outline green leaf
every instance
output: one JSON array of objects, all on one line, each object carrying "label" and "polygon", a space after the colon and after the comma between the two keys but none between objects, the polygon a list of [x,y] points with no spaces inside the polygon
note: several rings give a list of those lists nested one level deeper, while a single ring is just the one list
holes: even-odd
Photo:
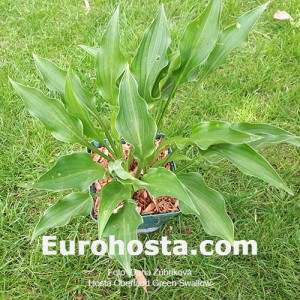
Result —
[{"label": "green leaf", "polygon": [[33,188],[49,190],[58,191],[69,189],[78,189],[82,191],[86,190],[93,182],[99,179],[102,179],[106,171],[102,165],[94,162],[90,153],[76,153],[60,157],[57,163],[47,172],[43,175],[33,184],[27,187]]},{"label": "green leaf", "polygon": [[124,185],[117,181],[112,181],[103,186],[101,193],[101,199],[99,207],[98,216],[98,238],[101,239],[104,230],[109,219],[113,213],[114,209],[118,206],[119,203],[126,199],[130,199],[131,195],[131,189],[129,185]]},{"label": "green leaf", "polygon": [[227,214],[225,208],[225,203],[224,199],[221,194],[214,190],[206,186],[201,175],[197,173],[190,173],[188,174],[179,174],[178,178],[183,185],[187,192],[190,198],[193,202],[196,208],[196,211],[193,210],[181,203],[180,208],[183,213],[188,214],[196,214],[199,218],[202,224],[204,229],[207,233],[211,235],[220,237],[233,243],[234,239],[234,231],[233,224],[231,220]]},{"label": "green leaf", "polygon": [[224,30],[219,37],[216,45],[213,50],[210,54],[206,62],[203,67],[200,71],[200,76],[203,78],[207,76],[210,73],[217,67],[225,63],[228,56],[235,48],[242,45],[248,41],[248,36],[252,28],[258,20],[267,7],[269,3],[266,3],[246,13],[239,18],[237,20],[236,24],[230,26]]},{"label": "green leaf", "polygon": [[206,232],[212,235],[216,235],[226,239],[231,242],[233,241],[233,226],[230,219],[226,214],[224,200],[219,193],[209,188],[205,185],[201,176],[195,173],[179,175],[178,177],[173,173],[164,168],[152,168],[143,176],[142,180],[148,183],[147,189],[153,197],[166,196],[176,197],[180,202],[180,207],[184,213],[192,213],[198,216],[200,219]]},{"label": "green leaf", "polygon": [[180,64],[180,54],[179,50],[174,52],[170,53],[168,57],[169,63],[161,72],[156,81],[156,82],[153,87],[152,93],[152,97],[155,99],[167,99],[173,87],[174,83],[174,81],[170,79],[172,75],[175,70],[179,68]]},{"label": "green leaf", "polygon": [[250,133],[244,132],[239,131],[232,128],[230,123],[226,122],[213,121],[211,122],[203,122],[192,127],[192,135],[190,138],[200,149],[204,150],[208,149],[212,145],[225,143],[234,144],[241,144],[248,143],[261,138],[256,136]]},{"label": "green leaf", "polygon": [[133,176],[128,172],[124,169],[122,165],[124,161],[121,159],[120,159],[113,162],[110,162],[108,166],[108,171],[112,176],[116,176],[124,183],[135,184],[142,185],[146,185],[138,179]]},{"label": "green leaf", "polygon": [[160,11],[152,23],[145,32],[144,36],[131,65],[131,71],[135,78],[138,84],[138,89],[141,96],[147,103],[151,103],[153,100],[151,93],[154,85],[159,74],[168,64],[168,49],[171,42],[170,34],[168,29],[167,20],[164,11],[163,4]]},{"label": "green leaf", "polygon": [[65,86],[66,81],[67,71],[63,70],[60,68],[55,64],[49,60],[47,59],[37,57],[39,56],[33,55],[36,67],[40,72],[44,80],[47,87],[51,90],[58,91],[60,94],[62,98],[64,98]]},{"label": "green leaf", "polygon": [[122,240],[124,243],[125,251],[124,255],[115,254],[110,256],[118,260],[119,262],[125,270],[128,276],[132,276],[131,266],[131,255],[128,253],[127,248],[128,242],[133,240],[137,240],[137,229],[139,225],[143,223],[142,217],[137,213],[136,208],[136,203],[131,200],[126,200],[123,207],[119,209],[117,213],[112,215],[111,216],[105,228],[103,235],[105,237],[108,239],[110,235],[114,235],[116,240]]},{"label": "green leaf", "polygon": [[116,121],[116,129],[124,139],[134,147],[134,156],[140,161],[142,161],[153,153],[155,148],[154,140],[155,140],[157,129],[155,122],[149,114],[145,100],[140,97],[138,93],[137,83],[129,70],[126,70],[120,83],[119,100],[119,110]]},{"label": "green leaf", "polygon": [[83,127],[83,132],[86,136],[91,138],[97,141],[102,141],[104,137],[104,134],[101,129],[95,127],[92,122],[89,116],[89,110],[95,115],[97,114],[96,105],[94,96],[82,87],[79,77],[74,74],[70,69],[67,76],[65,92],[65,102],[69,113],[81,120]]},{"label": "green leaf", "polygon": [[87,53],[96,58],[97,53],[99,49],[100,48],[94,47],[92,47],[84,45],[80,45],[78,46],[87,52]]},{"label": "green leaf", "polygon": [[100,91],[101,96],[111,105],[115,107],[118,105],[118,94],[117,81],[118,79],[124,71],[126,66],[126,61],[120,49],[119,21],[119,6],[115,12],[111,19],[109,24],[103,36],[100,46],[99,50],[96,56],[96,73],[97,81]]},{"label": "green leaf", "polygon": [[175,81],[179,80],[179,83],[181,83],[194,80],[197,75],[199,66],[204,62],[214,47],[218,38],[221,9],[221,0],[211,0],[209,4],[202,14],[191,23],[187,27],[180,43],[180,48],[181,66],[173,73],[176,78]]},{"label": "green leaf", "polygon": [[84,89],[78,76],[70,70],[69,69],[68,76],[68,88],[70,91],[70,96],[72,95],[76,98],[77,102],[79,102],[92,114],[96,117],[98,113],[96,105],[96,99],[94,95],[90,92],[88,90]]},{"label": "green leaf", "polygon": [[43,233],[49,228],[60,227],[68,224],[71,219],[76,216],[87,216],[90,212],[92,208],[93,204],[93,200],[89,193],[77,192],[76,193],[72,193],[59,200],[58,202],[48,209],[46,210],[44,214],[39,221],[35,228],[32,238],[32,240]]},{"label": "green leaf", "polygon": [[243,122],[245,123],[237,123],[230,125],[233,129],[252,134],[256,135],[261,137],[261,139],[254,141],[248,144],[255,148],[269,146],[276,144],[285,143],[289,143],[294,145],[300,147],[300,138],[278,127],[272,125],[257,123],[249,123]]},{"label": "green leaf", "polygon": [[282,189],[291,194],[293,193],[286,185],[274,169],[264,157],[263,157],[247,144],[237,145],[221,144],[213,147],[213,152],[217,153],[227,159],[239,169],[247,175],[252,176],[259,178],[272,185],[278,188]]},{"label": "green leaf", "polygon": [[179,161],[190,161],[193,160],[189,157],[185,155],[180,153],[176,153],[172,155],[172,153],[168,154],[172,157],[172,160]]},{"label": "green leaf", "polygon": [[146,182],[148,185],[146,188],[150,193],[153,197],[165,196],[169,196],[174,197],[185,203],[192,209],[196,212],[196,207],[190,198],[187,192],[177,177],[173,172],[169,171],[166,168],[160,167],[158,168],[150,168],[147,172],[142,178],[142,181]]},{"label": "green leaf", "polygon": [[166,144],[171,144],[175,146],[179,149],[182,150],[186,147],[195,143],[189,138],[187,138],[179,136],[175,136],[168,139],[164,139],[160,146],[164,146]]},{"label": "green leaf", "polygon": [[10,79],[13,86],[23,100],[27,108],[32,115],[40,120],[44,125],[51,133],[55,138],[61,141],[71,143],[79,143],[85,145],[87,145],[83,138],[83,130],[81,121],[67,112],[64,106],[60,101],[46,97],[43,93],[39,90],[22,85],[17,83]]}]

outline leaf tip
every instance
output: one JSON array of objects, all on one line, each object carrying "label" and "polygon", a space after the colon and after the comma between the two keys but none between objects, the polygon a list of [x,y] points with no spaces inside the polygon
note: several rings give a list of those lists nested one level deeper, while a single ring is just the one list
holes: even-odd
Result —
[{"label": "leaf tip", "polygon": [[36,226],[33,232],[31,237],[30,244],[34,243],[33,242],[39,234],[38,232],[37,234]]},{"label": "leaf tip", "polygon": [[27,183],[21,183],[17,185],[18,187],[25,188],[32,188],[33,184]]},{"label": "leaf tip", "polygon": [[118,20],[119,19],[120,5],[118,5],[115,10],[114,15],[113,13],[112,19],[114,19]]},{"label": "leaf tip", "polygon": [[13,80],[13,79],[8,76],[8,78],[11,84],[16,91],[17,89],[19,84]]},{"label": "leaf tip", "polygon": [[39,56],[34,53],[32,53],[33,58],[36,65],[36,67],[38,63],[39,64],[40,63],[40,59]]},{"label": "leaf tip", "polygon": [[294,196],[294,192],[292,190],[286,186],[285,189],[286,192],[292,196]]},{"label": "leaf tip", "polygon": [[12,85],[14,82],[12,78],[8,76],[8,79]]}]

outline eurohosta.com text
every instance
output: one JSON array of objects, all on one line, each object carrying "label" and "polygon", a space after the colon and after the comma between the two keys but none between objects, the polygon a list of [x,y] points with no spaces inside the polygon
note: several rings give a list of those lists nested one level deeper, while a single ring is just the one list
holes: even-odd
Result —
[{"label": "eurohosta.com text", "polygon": [[124,255],[126,250],[131,255],[136,256],[142,254],[143,252],[148,256],[153,256],[161,254],[168,256],[173,255],[177,256],[184,255],[198,255],[211,256],[213,255],[226,256],[230,254],[237,255],[257,255],[257,242],[254,240],[240,240],[231,242],[224,240],[220,240],[216,242],[212,240],[206,240],[199,242],[199,248],[189,249],[188,243],[184,240],[169,240],[167,236],[162,236],[161,240],[149,240],[144,244],[138,240],[130,240],[125,247],[123,240],[117,240],[114,235],[110,235],[108,241],[100,240],[90,241],[74,240],[64,241],[66,240],[57,241],[56,236],[43,236],[42,249],[44,255],[56,255],[58,254],[66,256],[71,255],[84,255],[87,251],[91,251],[93,255],[102,256],[107,253],[111,255]]}]

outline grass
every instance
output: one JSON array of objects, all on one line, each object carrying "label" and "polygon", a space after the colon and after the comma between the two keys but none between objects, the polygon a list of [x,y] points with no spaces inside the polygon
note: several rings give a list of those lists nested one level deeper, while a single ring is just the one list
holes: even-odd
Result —
[{"label": "grass", "polygon": [[[85,14],[83,1],[0,0],[0,99],[0,156],[1,199],[0,206],[1,259],[0,268],[0,292],[3,299],[147,299],[146,295],[138,288],[117,287],[95,288],[88,287],[88,280],[106,280],[109,269],[119,269],[118,265],[106,257],[96,258],[89,253],[81,257],[43,256],[41,250],[41,238],[30,245],[30,235],[42,212],[56,200],[57,194],[25,190],[17,184],[36,179],[52,165],[60,155],[80,150],[78,146],[66,145],[57,141],[26,111],[22,102],[13,91],[8,81],[8,76],[18,81],[45,89],[34,67],[32,52],[47,58],[66,68],[71,65],[84,81],[85,86],[93,88],[94,75],[92,59],[78,48],[79,44],[96,45],[118,1],[90,0],[91,10],[89,14]],[[244,176],[229,164],[223,164],[213,169],[206,165],[193,167],[202,173],[208,185],[222,192],[226,198],[228,210],[232,212],[235,224],[236,239],[255,239],[258,244],[258,256],[215,256],[208,257],[194,256],[176,257],[161,256],[135,258],[133,266],[142,270],[169,269],[181,270],[192,269],[192,274],[187,280],[213,280],[213,287],[149,287],[148,299],[272,299],[295,299],[300,295],[299,280],[299,240],[300,236],[299,219],[299,150],[290,146],[283,145],[263,151],[294,192],[296,196],[290,196],[270,187],[258,180]],[[191,124],[204,120],[253,121],[272,123],[299,135],[299,128],[299,66],[300,40],[299,31],[288,23],[275,22],[272,17],[277,9],[286,10],[293,16],[300,16],[296,1],[274,0],[251,35],[249,44],[239,49],[229,60],[227,65],[219,69],[206,81],[193,97],[183,113],[183,119],[176,124],[176,133],[185,133]],[[121,22],[123,49],[129,57],[133,55],[143,32],[158,9],[158,1],[145,1],[139,4],[135,1],[121,1]],[[142,240],[157,239],[164,234],[169,234],[171,239],[184,239],[195,248],[201,240],[212,239],[204,232],[196,217],[182,216],[169,222],[160,232],[147,236],[141,236]],[[165,7],[175,45],[179,41],[184,25],[202,10],[207,1],[184,0],[165,1]],[[82,218],[61,229],[48,230],[48,235],[57,235],[59,239],[95,240],[97,236],[96,225],[88,218]],[[257,5],[261,1],[224,0],[224,25],[232,23],[237,16]],[[176,101],[183,101],[191,86],[183,86]],[[169,280],[179,280],[181,277],[159,276],[150,279]],[[183,235],[181,231],[188,228],[193,234]],[[178,109],[178,105],[172,105],[172,113]]]}]

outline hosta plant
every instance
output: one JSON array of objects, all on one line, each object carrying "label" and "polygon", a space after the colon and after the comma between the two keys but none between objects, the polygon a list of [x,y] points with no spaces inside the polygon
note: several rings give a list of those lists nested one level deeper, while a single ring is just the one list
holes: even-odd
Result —
[{"label": "hosta plant", "polygon": [[[194,91],[207,76],[224,63],[233,50],[246,42],[250,31],[266,8],[266,4],[249,11],[237,19],[236,23],[224,29],[220,28],[221,0],[211,0],[201,15],[187,26],[176,50],[171,45],[171,39],[163,5],[144,35],[132,60],[125,57],[121,50],[119,30],[119,8],[113,15],[98,47],[80,46],[95,58],[96,80],[99,94],[95,95],[84,88],[78,76],[71,70],[63,70],[47,59],[34,56],[35,63],[49,89],[57,92],[56,99],[50,98],[37,89],[10,81],[32,115],[40,120],[55,138],[63,142],[80,144],[108,161],[108,169],[93,161],[91,154],[84,152],[62,156],[52,168],[28,187],[53,191],[74,190],[46,211],[37,224],[33,233],[33,240],[50,228],[66,225],[74,216],[88,216],[93,206],[93,197],[100,196],[101,200],[98,211],[98,237],[105,240],[110,234],[126,243],[137,238],[137,228],[143,221],[136,209],[136,202],[132,200],[133,193],[144,188],[154,197],[169,196],[178,199],[181,213],[197,215],[206,233],[233,242],[234,238],[233,224],[226,212],[224,199],[220,193],[206,185],[200,173],[186,172],[193,163],[201,163],[206,160],[216,163],[222,159],[228,160],[241,171],[250,176],[255,176],[268,183],[291,194],[290,190],[267,160],[257,150],[262,147],[288,142],[299,147],[300,139],[288,132],[272,125],[213,121],[190,124],[190,131],[185,132],[183,136],[173,136],[174,121],[170,123],[163,139],[156,149],[155,142],[156,135],[163,130],[164,119],[170,110],[170,105],[178,88],[190,82],[194,86],[182,105],[188,104]],[[97,180],[101,180],[105,175],[112,179],[102,188],[99,194],[90,192],[89,187]],[[130,255],[126,253],[115,257],[131,276]],[[172,172],[164,167],[165,162],[182,160],[181,167]],[[129,156],[125,160],[121,146],[124,140],[132,146]],[[92,139],[106,146],[110,156],[89,143]],[[158,162],[157,157],[171,146],[174,151]],[[193,147],[198,149],[196,157],[188,157],[184,151]],[[128,171],[133,160],[137,162],[137,169],[134,175]],[[105,101],[107,112],[99,114],[99,108]],[[177,120],[180,116],[171,113],[169,119]],[[122,206],[116,211],[115,209],[122,201]]]}]

